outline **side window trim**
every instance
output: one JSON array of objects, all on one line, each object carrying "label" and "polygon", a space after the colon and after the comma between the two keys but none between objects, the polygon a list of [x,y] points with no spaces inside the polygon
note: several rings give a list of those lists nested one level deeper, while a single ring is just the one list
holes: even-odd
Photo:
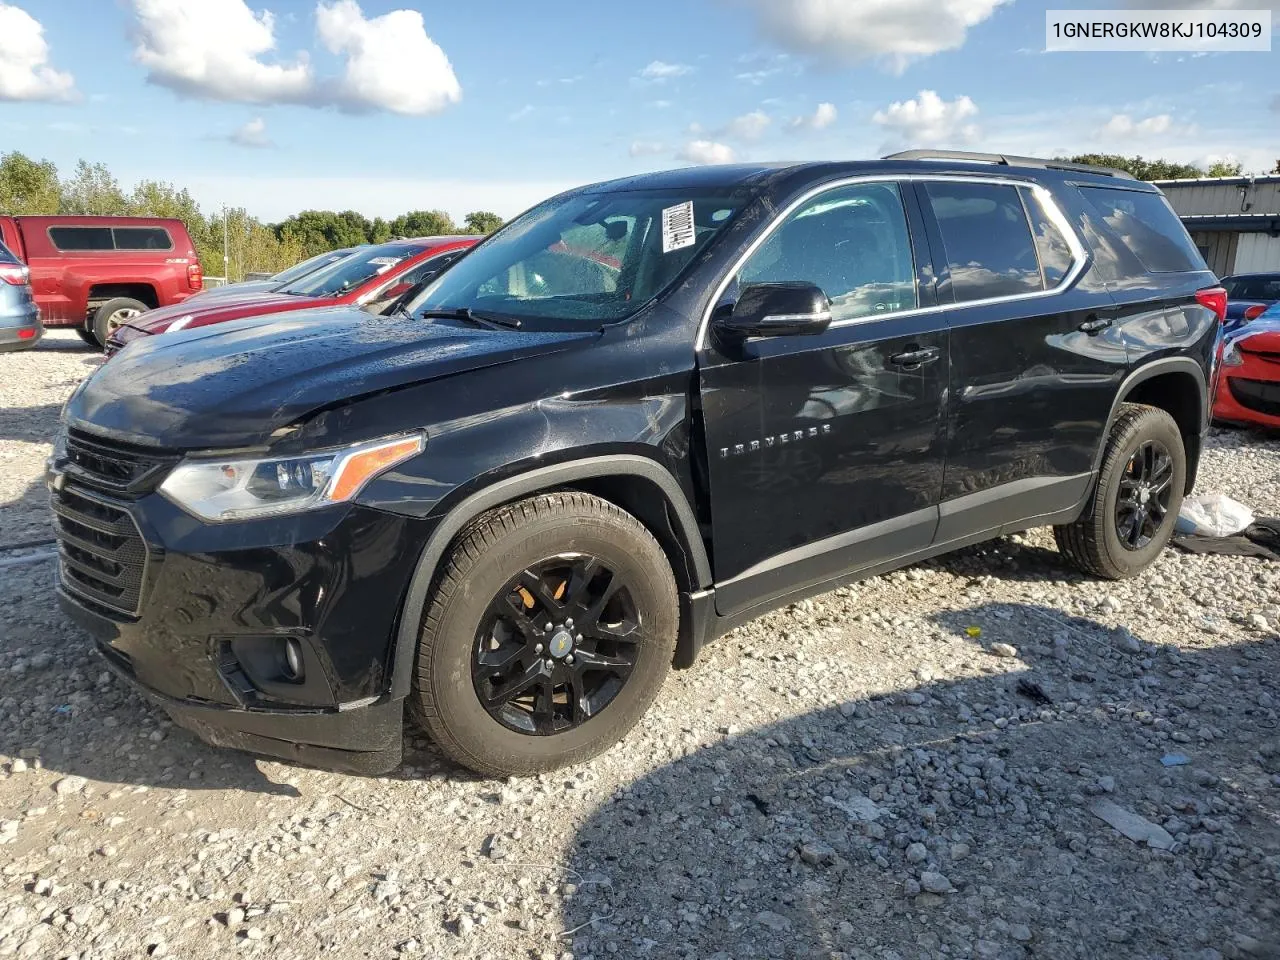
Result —
[{"label": "side window trim", "polygon": [[777,211],[771,221],[730,265],[706,303],[694,343],[695,353],[707,348],[711,316],[735,278],[760,246],[800,207],[823,193],[855,184],[893,181],[898,185],[907,203],[907,193],[913,193],[925,223],[934,266],[935,282],[940,289],[947,274],[944,260],[940,261],[934,249],[939,237],[936,219],[915,190],[909,191],[906,185],[933,182],[971,182],[997,184],[1031,189],[1040,200],[1050,221],[1061,231],[1071,251],[1072,263],[1062,281],[1052,289],[957,303],[938,295],[936,305],[876,316],[837,321],[831,324],[831,329],[883,319],[909,317],[934,312],[1056,296],[1073,285],[1088,265],[1089,258],[1085,246],[1051,192],[1037,182],[1009,177],[952,175],[881,174],[846,178],[817,185]]}]

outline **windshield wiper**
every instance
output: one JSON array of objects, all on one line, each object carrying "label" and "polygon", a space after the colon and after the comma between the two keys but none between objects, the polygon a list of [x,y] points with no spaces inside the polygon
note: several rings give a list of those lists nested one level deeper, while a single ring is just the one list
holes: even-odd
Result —
[{"label": "windshield wiper", "polygon": [[467,307],[454,309],[427,310],[417,316],[422,319],[438,318],[459,320],[471,322],[478,325],[494,327],[501,329],[520,329],[524,323],[518,318],[501,316],[477,312]]}]

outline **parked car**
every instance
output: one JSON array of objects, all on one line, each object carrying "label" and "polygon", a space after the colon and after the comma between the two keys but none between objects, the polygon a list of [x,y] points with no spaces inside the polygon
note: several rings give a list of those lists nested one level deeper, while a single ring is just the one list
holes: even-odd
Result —
[{"label": "parked car", "polygon": [[191,329],[249,317],[261,317],[322,306],[355,306],[370,313],[378,313],[417,283],[442,271],[481,238],[468,236],[444,236],[413,239],[366,247],[328,267],[272,290],[235,297],[201,299],[170,308],[153,311],[137,317],[122,325],[108,340],[106,351],[109,357],[129,343],[153,335]]},{"label": "parked car", "polygon": [[491,776],[528,775],[584,760],[619,740],[647,710],[672,666],[689,666],[705,643],[770,609],[975,542],[1049,524],[1065,557],[1095,577],[1124,578],[1143,572],[1164,549],[1202,453],[1211,370],[1227,297],[1159,190],[1117,171],[1012,157],[913,153],[880,161],[722,166],[650,174],[572,190],[543,203],[492,235],[392,314],[371,318],[354,309],[300,311],[275,324],[235,323],[137,342],[93,374],[70,399],[49,471],[60,548],[62,601],[116,670],[208,742],[349,770],[386,771],[399,761],[406,708],[450,758]]},{"label": "parked car", "polygon": [[212,299],[220,299],[270,291],[302,279],[369,245],[365,244],[358,247],[345,248],[326,252],[307,259],[285,270],[265,278],[231,283],[207,289],[193,296],[203,304]]},{"label": "parked car", "polygon": [[1268,307],[1280,301],[1280,273],[1254,273],[1231,276],[1223,279],[1222,284],[1228,294],[1227,328],[1230,329],[1259,317]]},{"label": "parked car", "polygon": [[123,322],[147,310],[180,303],[202,288],[203,272],[186,226],[178,219],[135,217],[57,216],[0,216],[0,240],[29,268],[36,301],[45,328],[73,327],[86,342],[103,345],[112,331]]},{"label": "parked car", "polygon": [[1258,426],[1280,431],[1280,303],[1275,303],[1256,319],[1235,329],[1224,338],[1220,371],[1213,410],[1213,418],[1225,422]]},{"label": "parked car", "polygon": [[4,244],[0,242],[0,352],[8,352],[32,347],[44,334],[31,288],[28,268],[18,260]]}]

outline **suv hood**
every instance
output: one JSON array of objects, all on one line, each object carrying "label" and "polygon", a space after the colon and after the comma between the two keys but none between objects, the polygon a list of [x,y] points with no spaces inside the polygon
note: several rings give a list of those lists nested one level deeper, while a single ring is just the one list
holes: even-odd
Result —
[{"label": "suv hood", "polygon": [[267,321],[245,320],[136,341],[90,376],[72,396],[65,410],[66,423],[134,443],[178,449],[227,448],[265,444],[275,429],[295,423],[320,407],[463,372],[546,354],[597,338],[598,331],[537,333],[461,327],[417,319],[373,317],[353,307],[303,311]]}]

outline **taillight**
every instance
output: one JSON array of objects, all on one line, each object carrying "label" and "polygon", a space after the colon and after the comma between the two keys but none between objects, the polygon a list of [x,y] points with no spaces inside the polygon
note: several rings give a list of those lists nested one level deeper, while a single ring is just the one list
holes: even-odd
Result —
[{"label": "taillight", "polygon": [[188,265],[188,280],[189,290],[198,291],[202,289],[203,281],[203,277],[202,266],[197,262]]},{"label": "taillight", "polygon": [[29,281],[29,270],[24,264],[0,264],[0,280],[11,285],[26,285]]},{"label": "taillight", "polygon": [[1197,302],[1215,313],[1219,322],[1225,321],[1228,299],[1227,291],[1221,287],[1214,287],[1200,290],[1195,295]]},{"label": "taillight", "polygon": [[1267,310],[1266,304],[1258,304],[1247,308],[1243,313],[1243,318],[1246,322],[1254,320]]}]

